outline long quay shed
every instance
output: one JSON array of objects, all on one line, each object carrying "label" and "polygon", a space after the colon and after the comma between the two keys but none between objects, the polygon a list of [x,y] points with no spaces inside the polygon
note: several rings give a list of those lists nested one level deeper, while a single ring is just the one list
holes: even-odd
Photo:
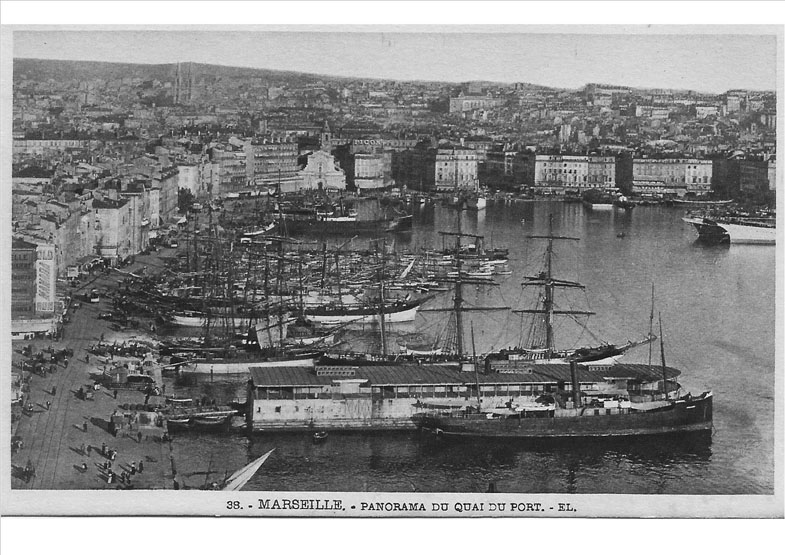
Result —
[{"label": "long quay shed", "polygon": [[[251,398],[263,399],[273,391],[276,395],[286,391],[295,398],[302,396],[327,394],[340,384],[355,383],[358,387],[354,394],[362,393],[394,397],[404,394],[408,397],[417,396],[447,396],[451,393],[461,394],[479,382],[482,392],[492,394],[495,390],[501,395],[508,394],[510,385],[524,386],[526,392],[545,391],[545,385],[555,386],[563,383],[568,390],[571,379],[570,368],[568,364],[537,364],[522,372],[486,374],[460,371],[451,365],[392,364],[367,366],[318,366],[314,368],[289,366],[281,367],[250,367]],[[587,387],[592,384],[623,380],[634,383],[651,383],[663,379],[663,368],[641,364],[618,364],[605,367],[592,367],[577,366],[578,382]],[[668,380],[674,379],[681,374],[676,368],[666,367],[665,374]]]}]

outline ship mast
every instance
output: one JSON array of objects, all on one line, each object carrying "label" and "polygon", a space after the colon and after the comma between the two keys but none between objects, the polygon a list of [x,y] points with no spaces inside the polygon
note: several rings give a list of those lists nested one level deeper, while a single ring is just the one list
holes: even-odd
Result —
[{"label": "ship mast", "polygon": [[589,311],[567,310],[555,310],[554,305],[554,292],[557,287],[586,289],[584,285],[576,282],[553,278],[552,271],[553,240],[570,240],[579,241],[578,237],[557,236],[553,234],[553,215],[549,213],[549,235],[530,235],[529,238],[536,239],[544,239],[548,241],[546,251],[546,270],[537,276],[525,276],[526,281],[522,282],[523,286],[532,285],[543,286],[545,294],[542,309],[521,309],[514,311],[519,313],[540,314],[545,314],[546,340],[546,358],[551,360],[555,351],[553,337],[553,316],[558,315],[592,315],[596,313]]},{"label": "ship mast", "polygon": [[472,351],[473,361],[474,373],[477,396],[477,408],[479,412],[481,409],[481,397],[479,379],[477,365],[477,357],[476,352],[474,334],[473,323],[472,321],[471,326]]},{"label": "ship mast", "polygon": [[666,401],[668,399],[667,388],[667,381],[666,368],[665,355],[663,335],[662,328],[661,313],[658,312],[660,341],[661,359],[663,382],[663,388]]},{"label": "ship mast", "polygon": [[380,298],[379,302],[380,318],[380,329],[382,354],[386,359],[387,353],[386,328],[385,319],[385,284],[384,277],[386,260],[385,259],[385,249],[386,245],[384,241],[382,244],[381,261],[381,268],[378,275],[379,281],[379,292]]},{"label": "ship mast", "polygon": [[460,249],[461,245],[460,240],[461,235],[460,230],[460,220],[461,214],[459,210],[458,216],[459,220],[459,230],[456,239],[456,261],[457,277],[455,282],[454,301],[453,305],[456,319],[456,348],[459,359],[463,357],[463,338],[462,315],[462,307],[463,303],[462,290],[461,262]]}]

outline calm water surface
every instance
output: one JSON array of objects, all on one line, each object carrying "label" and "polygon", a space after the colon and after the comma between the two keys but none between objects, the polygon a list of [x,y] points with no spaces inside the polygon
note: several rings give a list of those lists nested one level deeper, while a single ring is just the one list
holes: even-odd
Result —
[{"label": "calm water surface", "polygon": [[[655,286],[655,308],[663,322],[667,365],[682,369],[681,384],[695,394],[711,388],[715,395],[713,437],[699,438],[561,442],[440,440],[420,433],[331,433],[326,442],[314,446],[308,434],[275,434],[247,436],[179,435],[173,444],[179,474],[188,486],[201,486],[209,469],[214,479],[236,469],[275,446],[276,451],[245,490],[484,492],[492,481],[501,492],[578,493],[773,494],[774,473],[775,247],[759,246],[706,247],[696,243],[694,230],[680,220],[684,210],[661,207],[637,207],[631,212],[593,212],[578,204],[530,202],[506,204],[490,202],[485,213],[462,213],[461,231],[483,235],[487,246],[509,247],[512,275],[496,277],[499,286],[466,287],[467,305],[524,307],[537,294],[520,288],[521,276],[539,272],[545,242],[527,236],[548,233],[548,216],[552,213],[555,235],[579,237],[580,241],[557,241],[554,271],[560,277],[584,283],[587,291],[571,290],[556,298],[559,306],[595,311],[585,327],[568,320],[557,325],[556,339],[562,347],[640,339],[649,331],[652,282]],[[471,313],[477,352],[516,344],[526,324],[507,311]],[[438,231],[457,231],[458,211],[438,206],[417,210],[413,233],[395,238],[400,248],[442,247]],[[396,330],[400,337],[410,337],[414,331],[427,338],[438,336],[445,319],[438,311],[420,314],[416,323]],[[649,362],[649,348],[645,345],[628,352],[625,362]],[[431,306],[448,305],[450,296],[433,300]],[[471,345],[467,323],[466,345]],[[659,346],[653,356],[659,362]]]}]

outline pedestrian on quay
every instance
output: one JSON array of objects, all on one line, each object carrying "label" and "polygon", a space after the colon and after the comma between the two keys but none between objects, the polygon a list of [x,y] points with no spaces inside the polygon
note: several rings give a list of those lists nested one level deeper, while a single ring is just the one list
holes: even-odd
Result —
[{"label": "pedestrian on quay", "polygon": [[85,362],[89,364],[89,354],[86,354],[85,357]]},{"label": "pedestrian on quay", "polygon": [[83,462],[81,467],[83,472],[85,472],[89,469],[88,468],[87,464]]},{"label": "pedestrian on quay", "polygon": [[50,401],[47,400],[46,403],[46,409],[49,410],[51,405]]},{"label": "pedestrian on quay", "polygon": [[57,395],[56,394],[57,389],[55,385],[53,385],[51,391],[51,395],[53,396]]},{"label": "pedestrian on quay", "polygon": [[86,420],[83,424],[83,431],[86,433],[88,430],[88,426]]},{"label": "pedestrian on quay", "polygon": [[141,459],[138,466],[138,470],[140,474],[143,472],[144,465],[142,460]]},{"label": "pedestrian on quay", "polygon": [[136,471],[136,463],[134,462],[132,462],[130,471],[131,475],[135,475]]},{"label": "pedestrian on quay", "polygon": [[104,456],[106,456],[106,444],[104,443],[102,443],[101,448],[101,454]]},{"label": "pedestrian on quay", "polygon": [[80,445],[80,453],[85,454],[86,454],[86,447],[84,443]]},{"label": "pedestrian on quay", "polygon": [[137,435],[138,441],[138,443],[141,443],[143,435],[141,431],[138,431]]},{"label": "pedestrian on quay", "polygon": [[92,449],[91,445],[89,443],[86,448],[86,453],[88,457],[90,457]]},{"label": "pedestrian on quay", "polygon": [[113,389],[113,393],[114,399],[117,399],[118,393],[119,392],[115,389],[114,391]]},{"label": "pedestrian on quay", "polygon": [[116,450],[111,450],[110,453],[110,458],[113,462],[115,460],[117,452]]}]

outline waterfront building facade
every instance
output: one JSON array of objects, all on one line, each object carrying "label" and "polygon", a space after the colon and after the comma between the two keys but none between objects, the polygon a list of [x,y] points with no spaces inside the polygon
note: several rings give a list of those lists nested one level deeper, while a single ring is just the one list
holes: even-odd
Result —
[{"label": "waterfront building facade", "polygon": [[351,179],[347,178],[351,185],[359,192],[381,189],[385,187],[385,158],[384,154],[374,154],[358,153],[353,155],[352,174]]},{"label": "waterfront building facade", "polygon": [[757,192],[759,193],[763,192],[774,191],[776,187],[776,161],[772,158],[768,160],[741,160],[739,163],[739,185],[740,191],[746,194]]},{"label": "waterfront building facade", "polygon": [[561,155],[536,155],[534,170],[534,187],[539,190],[560,193],[568,192],[579,193],[589,189],[601,189],[609,191],[616,191],[615,171],[616,172],[615,157]]},{"label": "waterfront building facade", "polygon": [[476,151],[465,147],[455,147],[445,146],[434,150],[427,159],[426,174],[433,172],[433,189],[438,192],[477,191],[479,186],[478,173],[478,155]]},{"label": "waterfront building facade", "polygon": [[639,193],[643,194],[657,192],[666,195],[684,196],[688,195],[699,197],[708,195],[711,191],[713,165],[712,160],[689,158],[665,158],[661,159],[649,158],[634,158],[633,163],[633,193]]},{"label": "waterfront building facade", "polygon": [[450,193],[461,191],[477,191],[479,187],[478,168],[478,157],[476,151],[464,147],[448,145],[443,145],[438,148],[431,148],[428,143],[422,142],[413,149],[398,153],[393,158],[393,176],[397,184],[416,190]]}]

